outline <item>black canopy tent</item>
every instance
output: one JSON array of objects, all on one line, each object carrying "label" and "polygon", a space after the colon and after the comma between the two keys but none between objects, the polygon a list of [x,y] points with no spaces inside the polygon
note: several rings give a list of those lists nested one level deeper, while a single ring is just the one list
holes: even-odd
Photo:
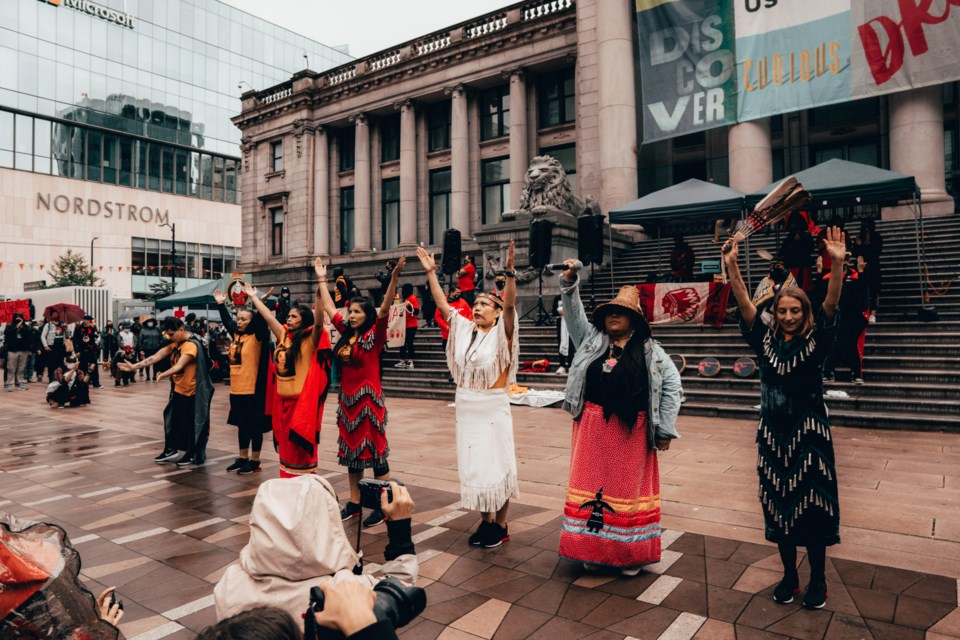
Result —
[{"label": "black canopy tent", "polygon": [[[832,159],[793,175],[811,195],[810,210],[867,204],[889,206],[906,203],[912,208],[916,222],[916,245],[921,301],[924,297],[925,283],[923,273],[922,220],[922,209],[919,198],[920,192],[914,177],[862,164],[836,159]],[[776,182],[746,195],[746,205],[751,209],[776,186]]]},{"label": "black canopy tent", "polygon": [[[640,224],[647,227],[655,226],[657,230],[658,252],[658,272],[660,268],[662,235],[661,228],[666,223],[701,219],[742,218],[745,214],[745,194],[735,189],[696,179],[690,179],[683,182],[649,194],[631,202],[618,207],[609,211],[609,220],[611,224]],[[749,281],[749,259],[747,263]]]}]

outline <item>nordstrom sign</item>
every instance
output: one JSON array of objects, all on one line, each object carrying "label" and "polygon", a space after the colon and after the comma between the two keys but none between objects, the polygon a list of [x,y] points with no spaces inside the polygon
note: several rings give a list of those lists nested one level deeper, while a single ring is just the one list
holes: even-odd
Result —
[{"label": "nordstrom sign", "polygon": [[130,14],[104,7],[88,0],[40,0],[49,4],[57,6],[63,5],[72,9],[83,12],[101,19],[121,25],[133,29],[133,16]]}]

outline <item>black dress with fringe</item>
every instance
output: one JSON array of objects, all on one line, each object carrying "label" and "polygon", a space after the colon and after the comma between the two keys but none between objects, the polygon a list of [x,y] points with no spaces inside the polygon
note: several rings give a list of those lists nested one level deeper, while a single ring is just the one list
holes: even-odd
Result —
[{"label": "black dress with fringe", "polygon": [[740,328],[744,337],[757,354],[761,385],[760,419],[756,438],[758,449],[759,496],[765,520],[765,538],[771,542],[801,546],[829,546],[840,542],[838,493],[833,446],[827,408],[825,404],[822,379],[824,363],[836,340],[839,312],[828,322],[821,311],[812,330],[804,335],[785,340],[765,325],[758,314],[750,328],[741,321]]}]

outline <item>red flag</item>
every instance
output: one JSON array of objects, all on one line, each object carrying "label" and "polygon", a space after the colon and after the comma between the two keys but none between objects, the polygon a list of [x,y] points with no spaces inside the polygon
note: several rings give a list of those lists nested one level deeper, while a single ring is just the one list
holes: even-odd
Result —
[{"label": "red flag", "polygon": [[19,267],[22,271],[23,267],[24,269],[25,263],[19,263]]},{"label": "red flag", "polygon": [[103,268],[103,265],[100,265],[99,267],[99,271],[102,272]]},{"label": "red flag", "polygon": [[44,265],[42,262],[39,266],[39,267],[42,271],[44,267]]},{"label": "red flag", "polygon": [[123,267],[124,266],[118,266],[118,271],[122,271]]}]

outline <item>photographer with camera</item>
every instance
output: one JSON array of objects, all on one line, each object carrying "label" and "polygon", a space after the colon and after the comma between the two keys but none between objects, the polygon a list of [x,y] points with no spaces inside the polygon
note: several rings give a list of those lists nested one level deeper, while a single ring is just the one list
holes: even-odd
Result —
[{"label": "photographer with camera", "polygon": [[[250,516],[250,540],[240,553],[239,563],[229,566],[214,590],[218,627],[228,625],[254,607],[277,607],[298,621],[308,609],[317,615],[308,617],[307,629],[317,637],[342,637],[325,628],[339,629],[339,633],[352,638],[371,637],[393,637],[388,635],[351,635],[347,617],[356,618],[354,610],[345,611],[342,595],[351,593],[343,583],[356,583],[375,592],[374,603],[367,597],[376,621],[363,617],[378,628],[401,627],[422,611],[425,605],[425,593],[414,586],[418,573],[418,564],[411,535],[411,519],[414,503],[405,487],[393,480],[389,484],[366,479],[361,485],[361,500],[368,509],[379,496],[379,506],[387,516],[388,543],[384,552],[385,562],[378,572],[382,577],[357,573],[362,567],[360,556],[352,547],[342,524],[336,493],[327,480],[312,474],[295,478],[269,480],[260,485]],[[309,621],[312,617],[323,629],[318,629]]]}]

